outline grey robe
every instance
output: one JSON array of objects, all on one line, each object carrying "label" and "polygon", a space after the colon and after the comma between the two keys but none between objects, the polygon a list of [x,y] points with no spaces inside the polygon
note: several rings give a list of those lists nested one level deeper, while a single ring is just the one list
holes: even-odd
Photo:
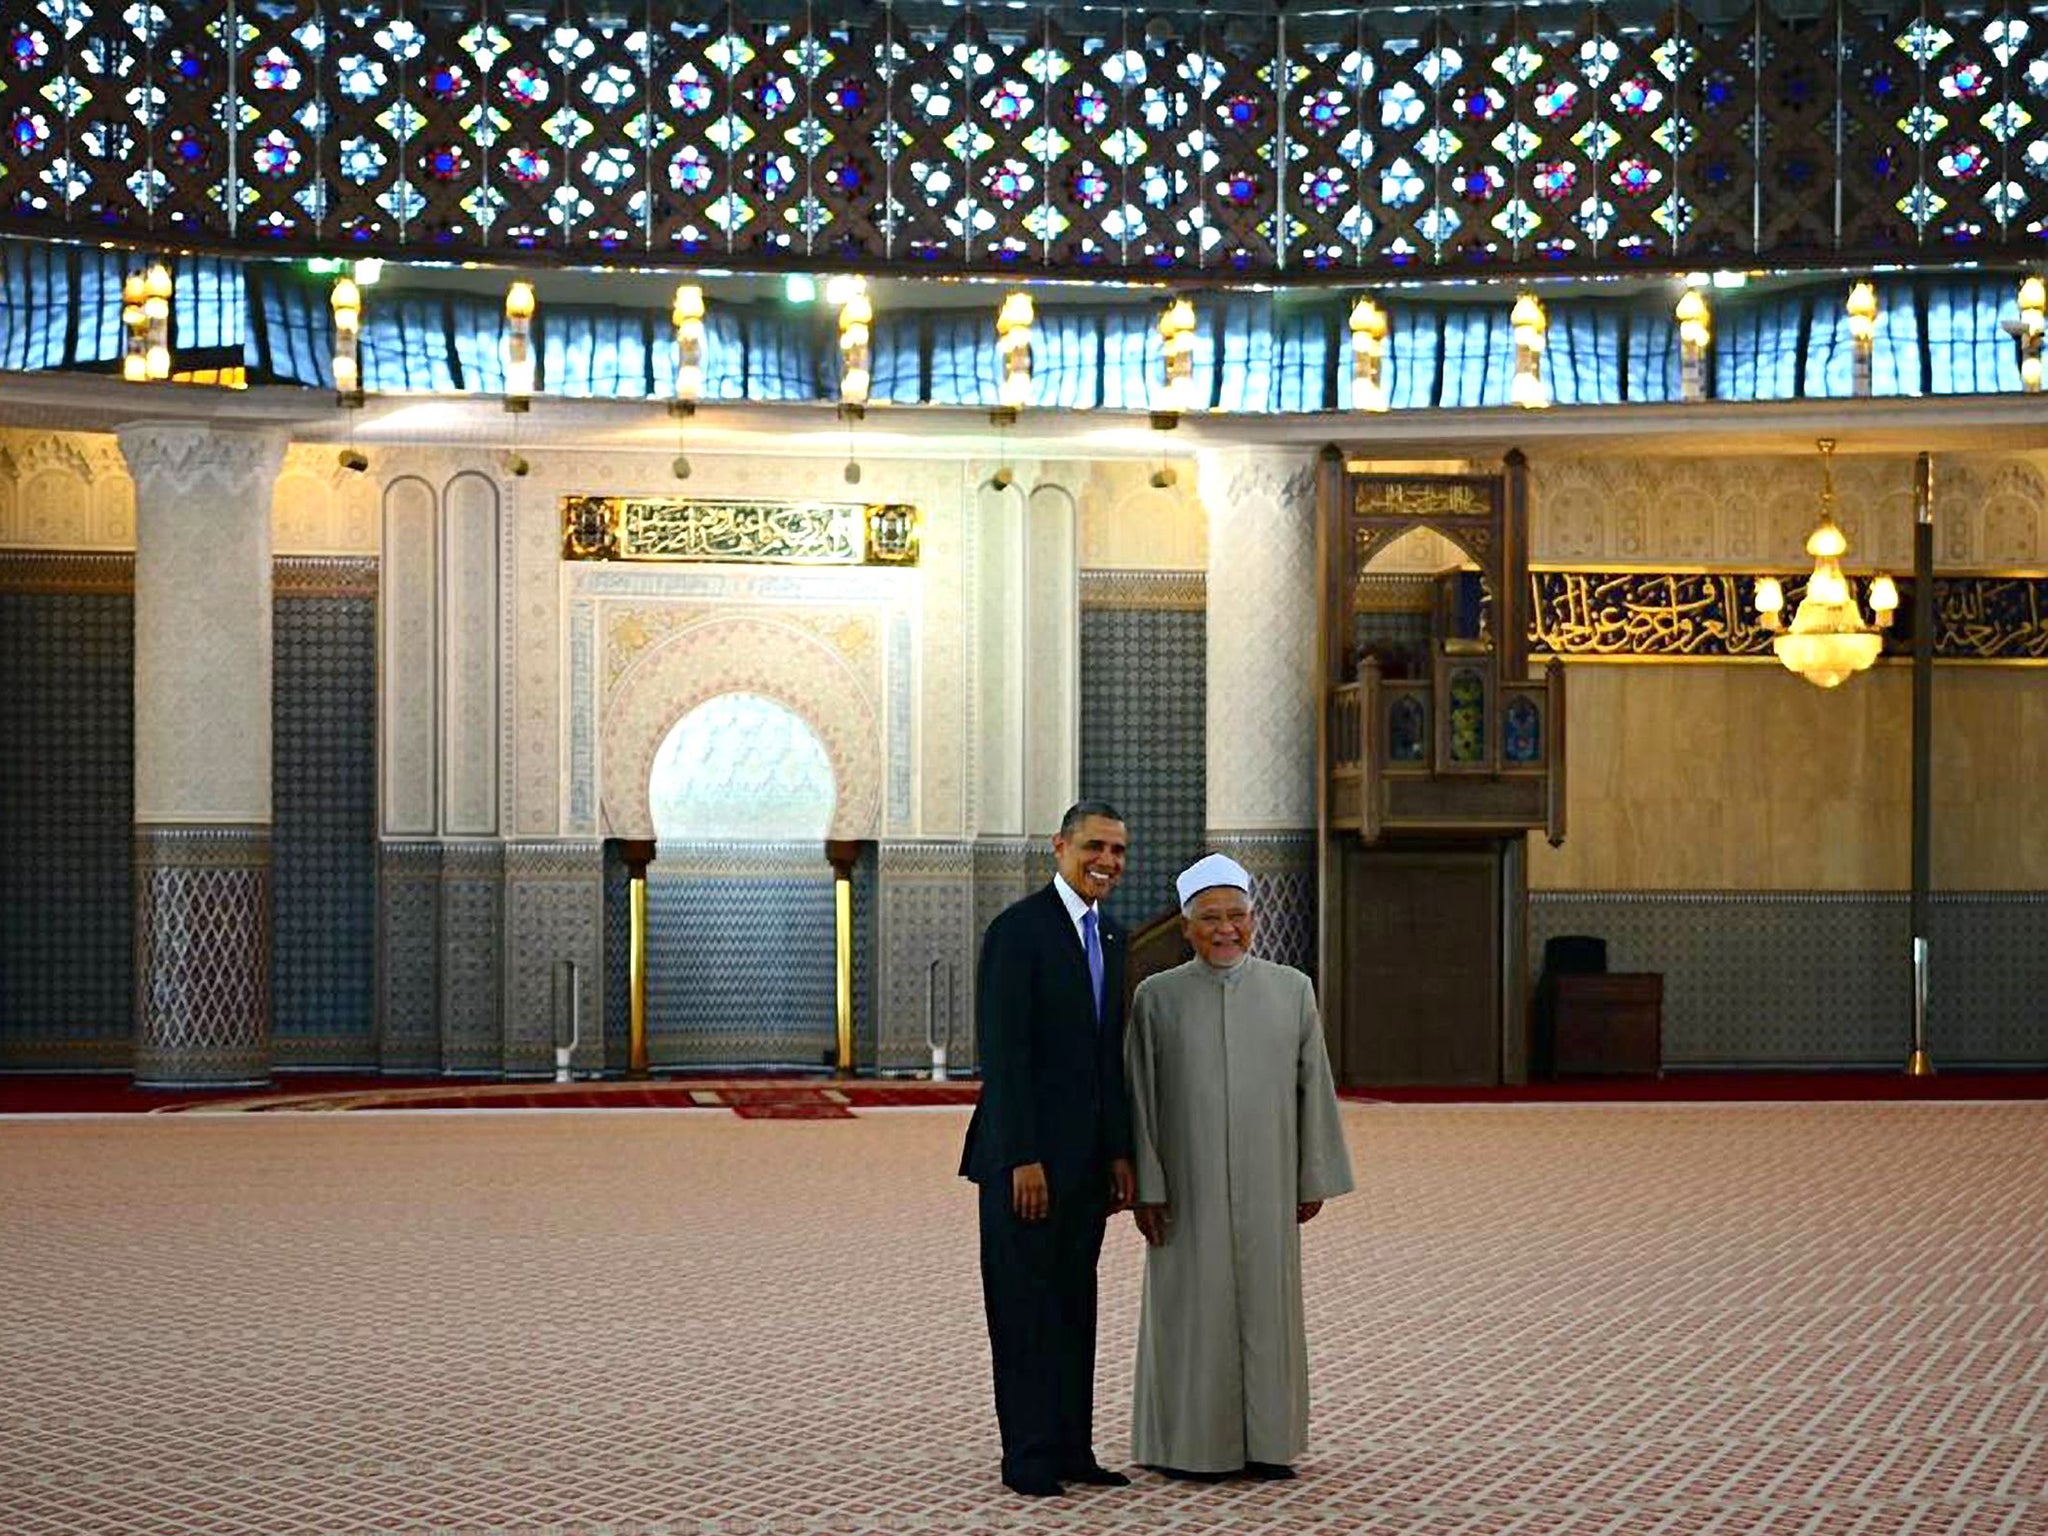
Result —
[{"label": "grey robe", "polygon": [[1143,981],[1136,993],[1125,1044],[1139,1202],[1167,1204],[1171,1220],[1165,1244],[1147,1249],[1134,1396],[1133,1460],[1191,1471],[1232,1472],[1250,1461],[1289,1463],[1305,1450],[1309,1398],[1296,1203],[1323,1200],[1354,1188],[1311,982],[1300,971],[1253,956],[1223,973],[1197,959]]}]

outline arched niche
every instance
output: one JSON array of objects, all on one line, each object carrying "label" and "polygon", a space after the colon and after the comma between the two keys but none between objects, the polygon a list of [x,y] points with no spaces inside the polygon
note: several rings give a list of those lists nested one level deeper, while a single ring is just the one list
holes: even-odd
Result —
[{"label": "arched niche", "polygon": [[839,652],[805,629],[757,617],[723,617],[684,627],[653,645],[619,676],[606,697],[601,729],[601,817],[607,836],[647,839],[656,836],[649,795],[656,756],[677,721],[706,702],[725,694],[744,693],[769,700],[800,717],[826,751],[837,792],[829,834],[833,839],[864,840],[879,836],[883,754],[879,717],[860,676]]},{"label": "arched niche", "polygon": [[676,721],[655,753],[647,794],[654,835],[660,844],[730,838],[822,843],[830,830],[838,795],[829,752],[806,719],[776,700],[754,693],[730,692],[705,700]]},{"label": "arched niche", "polygon": [[[1430,528],[1418,525],[1380,546],[1355,578],[1350,609],[1353,630],[1345,639],[1354,658],[1374,657],[1386,679],[1426,679],[1431,676],[1437,636],[1478,639],[1483,625],[1477,602],[1483,597],[1483,579],[1477,564],[1459,544]],[[1458,580],[1460,573],[1471,573],[1471,581]]]}]

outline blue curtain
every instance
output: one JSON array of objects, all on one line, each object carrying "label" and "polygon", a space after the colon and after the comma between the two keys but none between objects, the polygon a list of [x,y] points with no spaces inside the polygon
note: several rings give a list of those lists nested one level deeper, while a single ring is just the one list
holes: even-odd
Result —
[{"label": "blue curtain", "polygon": [[[1349,293],[1323,292],[1219,292],[1198,297],[1194,374],[1200,407],[1243,414],[1350,410]],[[176,261],[175,348],[204,367],[245,360],[253,379],[331,389],[329,285],[283,264],[190,258]],[[1886,278],[1872,363],[1876,395],[1964,394],[2020,390],[2015,346],[2000,324],[2017,313],[2011,274],[1950,273]],[[1845,280],[1823,277],[1796,287],[1716,296],[1711,396],[1739,400],[1840,398],[1853,389]],[[121,355],[120,281],[143,258],[78,246],[0,241],[0,369],[111,369]],[[488,295],[371,289],[366,297],[361,369],[367,391],[502,392],[502,302]],[[1388,301],[1390,398],[1395,410],[1503,405],[1509,400],[1515,350],[1504,289],[1474,298],[1401,297]],[[1550,304],[1545,376],[1558,406],[1676,400],[1679,352],[1669,293],[1627,299],[1563,298]],[[1162,355],[1156,329],[1160,296],[1040,309],[1034,337],[1034,407],[1144,412],[1163,405]],[[830,312],[775,303],[714,303],[706,316],[704,399],[829,402],[837,398],[839,358]],[[536,320],[541,389],[570,398],[667,398],[673,389],[674,347],[665,314],[598,305],[544,304]],[[1000,391],[991,289],[987,304],[878,314],[872,339],[872,400],[991,409]]]}]

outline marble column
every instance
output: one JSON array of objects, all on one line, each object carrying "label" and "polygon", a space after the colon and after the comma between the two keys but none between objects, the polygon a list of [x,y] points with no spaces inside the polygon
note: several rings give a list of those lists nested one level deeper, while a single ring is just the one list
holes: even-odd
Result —
[{"label": "marble column", "polygon": [[272,631],[271,503],[285,444],[281,433],[225,430],[199,422],[145,422],[120,428],[119,443],[136,486],[134,710],[135,1080],[144,1085],[236,1084],[267,1081],[270,1068],[270,947]]},{"label": "marble column", "polygon": [[1313,972],[1316,952],[1315,867],[1316,680],[1315,459],[1311,454],[1218,449],[1197,455],[1197,490],[1208,517],[1206,736],[1206,843],[1239,859],[1255,876],[1261,954]]}]

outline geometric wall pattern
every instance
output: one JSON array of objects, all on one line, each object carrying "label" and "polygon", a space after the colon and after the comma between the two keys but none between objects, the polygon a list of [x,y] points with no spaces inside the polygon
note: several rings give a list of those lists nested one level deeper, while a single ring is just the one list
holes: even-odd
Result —
[{"label": "geometric wall pattern", "polygon": [[1124,814],[1131,845],[1124,877],[1107,906],[1127,926],[1141,925],[1176,905],[1173,877],[1201,854],[1206,802],[1205,709],[1206,627],[1201,572],[1175,572],[1173,587],[1188,600],[1172,606],[1127,589],[1138,585],[1167,586],[1129,573],[1089,572],[1083,574],[1081,629],[1080,785],[1083,796],[1107,800]]},{"label": "geometric wall pattern", "polygon": [[[129,1068],[132,1052],[133,556],[10,554],[0,573],[0,820],[0,1066],[30,1070]],[[376,860],[374,832],[374,561],[278,558],[273,565],[273,737],[271,858],[272,1063],[284,1067],[337,1067],[372,1063]]]},{"label": "geometric wall pattern", "polygon": [[0,866],[0,1069],[124,1069],[130,1057],[132,959],[130,941],[133,733],[133,620],[126,558],[66,559],[67,566],[116,567],[117,590],[21,590],[31,568],[56,562],[10,556],[0,591]]},{"label": "geometric wall pattern", "polygon": [[[732,1066],[816,1068],[837,1042],[832,878],[819,841],[664,840],[648,870],[648,1060],[653,1071]],[[895,1065],[878,1033],[877,910],[882,899],[875,848],[863,845],[851,869],[853,1058],[857,1071]],[[624,1071],[630,1056],[630,882],[616,842],[605,842],[602,881],[603,1067]]]},{"label": "geometric wall pattern", "polygon": [[153,1086],[262,1083],[269,1078],[270,997],[271,855],[268,825],[217,824],[137,825],[134,830],[135,1023],[134,1070],[137,1083]]},{"label": "geometric wall pattern", "polygon": [[278,1067],[368,1065],[376,1063],[374,1009],[376,871],[376,644],[375,561],[317,561],[318,568],[362,567],[368,594],[336,594],[311,584],[329,573],[315,568],[275,589],[273,675],[273,1060]]},{"label": "geometric wall pattern", "polygon": [[662,846],[648,872],[648,1055],[650,1068],[661,1070],[762,1066],[815,1066],[831,1059],[835,1046],[834,878],[820,843],[699,842]]},{"label": "geometric wall pattern", "polygon": [[[1604,892],[1533,891],[1530,895],[1530,975],[1541,970],[1545,939],[1578,933],[1606,939],[1610,972],[1656,972],[1663,976],[1663,1059],[1668,1066],[1896,1066],[1907,1057],[1911,1027],[1910,906],[1905,895],[1872,893]],[[1930,911],[1928,1039],[1937,1067],[2037,1063],[2048,1057],[2048,1021],[2040,1002],[2048,990],[2048,896],[1960,892],[1935,894]]]},{"label": "geometric wall pattern", "polygon": [[981,931],[974,923],[976,904],[974,847],[965,841],[883,841],[878,848],[879,908],[874,937],[886,961],[879,978],[873,1063],[883,1070],[930,1070],[933,1042],[946,1050],[948,1071],[963,1071],[975,1061],[974,950]]}]

